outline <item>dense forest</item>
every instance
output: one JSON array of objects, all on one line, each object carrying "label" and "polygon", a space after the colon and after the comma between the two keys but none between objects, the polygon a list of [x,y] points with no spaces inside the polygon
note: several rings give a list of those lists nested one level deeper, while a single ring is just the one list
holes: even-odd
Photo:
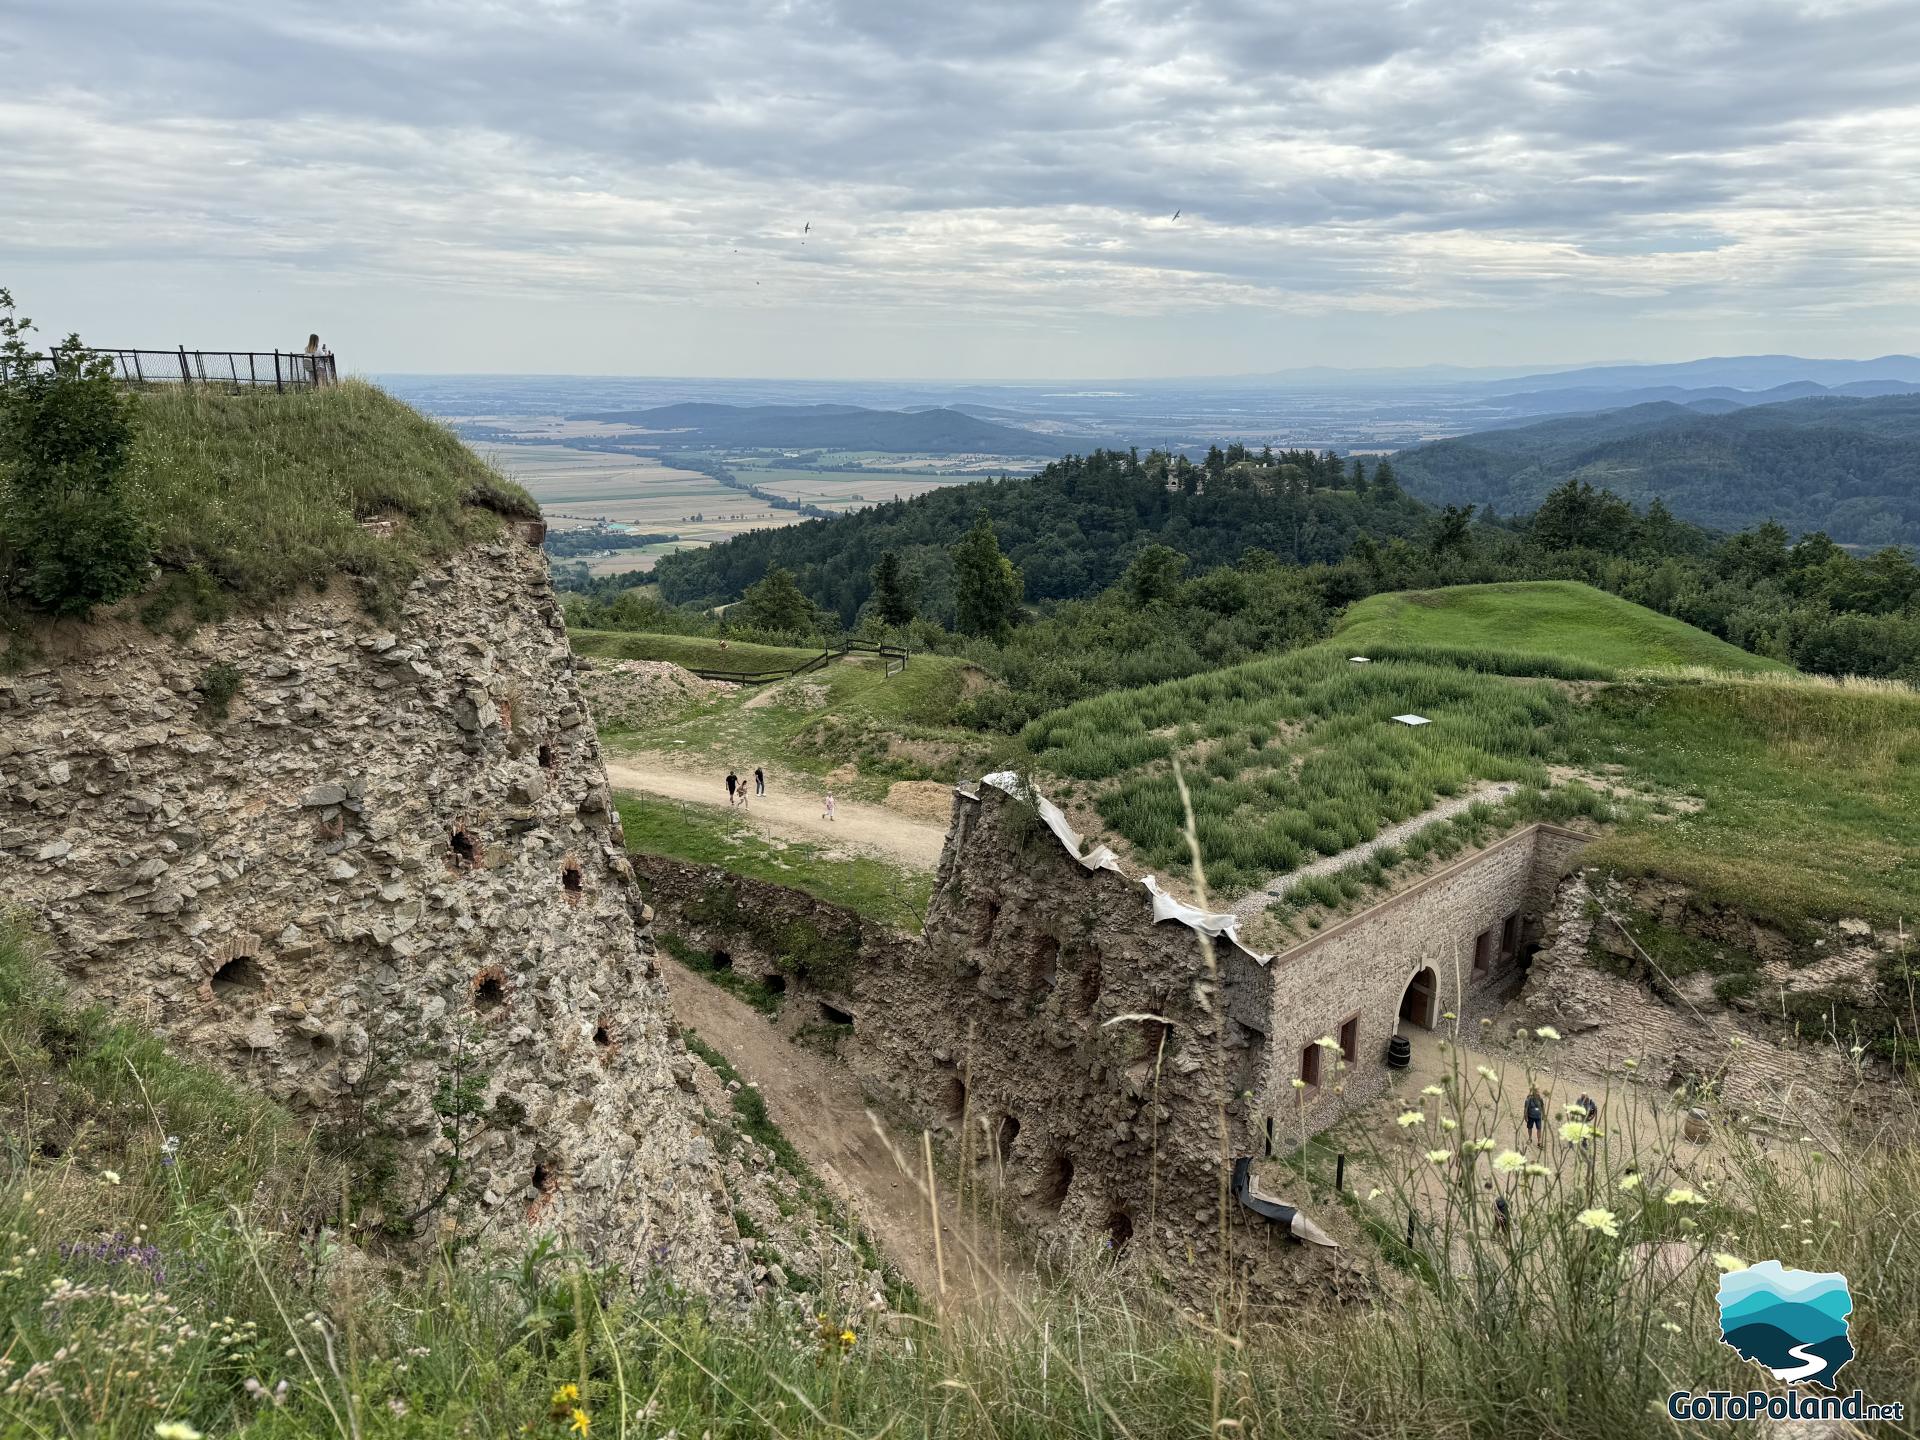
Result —
[{"label": "dense forest", "polygon": [[[1342,488],[1328,488],[1335,462],[1303,453],[1268,459],[1218,452],[1206,466],[1167,465],[1159,482],[1125,484],[1165,458],[1107,454],[1059,464],[1038,480],[938,492],[898,507],[892,524],[876,533],[856,523],[876,512],[750,537],[761,542],[811,533],[796,571],[755,551],[758,572],[735,557],[721,571],[743,580],[744,598],[719,620],[699,607],[625,593],[616,577],[568,600],[568,623],[584,627],[731,633],[753,638],[817,637],[840,630],[850,617],[819,595],[849,598],[860,629],[909,637],[916,647],[968,654],[1007,683],[974,699],[963,721],[1005,732],[1046,711],[1102,691],[1190,675],[1324,637],[1344,605],[1375,592],[1516,579],[1579,579],[1687,622],[1743,648],[1815,672],[1920,680],[1920,568],[1897,546],[1857,557],[1818,532],[1797,540],[1772,522],[1726,539],[1677,518],[1658,500],[1639,512],[1618,496],[1580,481],[1565,482],[1526,520],[1501,520],[1457,506],[1436,511],[1398,492],[1389,463],[1342,469]],[[1303,562],[1251,541],[1276,531],[1240,515],[1267,505],[1296,520],[1279,535],[1314,534],[1327,548]],[[1036,554],[1067,559],[1048,573],[1089,577],[1076,595],[1037,596],[1019,558]],[[944,544],[923,527],[925,501],[947,502]],[[1208,493],[1240,523],[1206,525]],[[985,492],[1002,503],[966,510],[953,500]],[[689,561],[745,548],[738,542],[673,558]],[[1007,504],[1026,485],[1032,505]],[[1098,536],[1067,549],[1066,536]]]},{"label": "dense forest", "polygon": [[1237,446],[1212,450],[1200,464],[1161,452],[1101,451],[1056,461],[1034,477],[951,487],[824,521],[746,534],[720,545],[663,558],[654,572],[663,597],[672,603],[729,601],[776,567],[786,569],[809,598],[851,624],[872,591],[870,572],[883,553],[896,553],[919,589],[919,611],[952,625],[956,614],[951,546],[983,512],[991,519],[1001,548],[1021,573],[1028,602],[1091,597],[1118,580],[1141,549],[1156,542],[1178,550],[1196,569],[1216,567],[1256,548],[1292,565],[1337,561],[1361,535],[1417,537],[1426,529],[1428,509],[1400,494],[1390,465],[1372,472],[1309,451],[1251,452]]},{"label": "dense forest", "polygon": [[1408,491],[1436,503],[1491,505],[1502,514],[1530,512],[1565,480],[1586,480],[1641,505],[1658,497],[1679,517],[1729,532],[1775,519],[1795,535],[1823,531],[1840,543],[1870,546],[1920,543],[1920,395],[1862,399],[1820,398],[1756,406],[1716,415],[1665,402],[1469,435],[1409,449],[1393,457]]}]

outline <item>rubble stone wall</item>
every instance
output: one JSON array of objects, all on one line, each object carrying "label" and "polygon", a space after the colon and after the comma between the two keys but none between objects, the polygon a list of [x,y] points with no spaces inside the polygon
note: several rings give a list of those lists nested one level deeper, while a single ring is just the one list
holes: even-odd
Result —
[{"label": "rubble stone wall", "polygon": [[[660,1264],[702,1290],[734,1287],[733,1228],[710,1139],[702,1134],[690,1060],[675,1034],[543,557],[526,542],[472,548],[420,576],[389,624],[375,622],[344,595],[307,596],[276,612],[208,624],[180,643],[114,621],[88,628],[58,665],[0,678],[0,888],[29,915],[74,990],[162,1033],[179,1050],[268,1092],[318,1123],[339,1120],[357,1090],[403,1141],[405,1181],[389,1208],[403,1214],[433,1197],[447,1145],[430,1103],[454,1060],[486,1077],[487,1112],[467,1152],[474,1205],[496,1238],[547,1226],[598,1257],[636,1270]],[[239,683],[223,718],[206,703],[203,689],[224,676]]]}]

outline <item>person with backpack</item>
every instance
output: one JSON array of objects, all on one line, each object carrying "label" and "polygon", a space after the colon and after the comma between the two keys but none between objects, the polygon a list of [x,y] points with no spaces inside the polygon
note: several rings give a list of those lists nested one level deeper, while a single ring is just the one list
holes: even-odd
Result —
[{"label": "person with backpack", "polygon": [[1541,1138],[1545,1110],[1544,1101],[1537,1086],[1531,1086],[1523,1105],[1523,1113],[1529,1146],[1536,1144]]},{"label": "person with backpack", "polygon": [[736,790],[739,784],[737,774],[730,769],[725,780],[730,809],[736,802]]},{"label": "person with backpack", "polygon": [[756,766],[754,772],[755,796],[765,796],[765,781],[764,772],[761,767]]}]

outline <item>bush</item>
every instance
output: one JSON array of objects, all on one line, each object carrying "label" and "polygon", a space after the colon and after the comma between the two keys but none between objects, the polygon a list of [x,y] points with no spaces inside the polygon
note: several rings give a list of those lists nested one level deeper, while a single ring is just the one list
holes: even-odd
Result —
[{"label": "bush", "polygon": [[32,322],[15,316],[11,294],[0,288],[0,578],[8,590],[50,615],[85,617],[96,606],[130,595],[144,584],[151,566],[148,533],[128,491],[126,476],[133,444],[127,399],[119,391],[110,361],[89,358],[76,335],[52,349],[53,365],[41,369],[25,339]]}]

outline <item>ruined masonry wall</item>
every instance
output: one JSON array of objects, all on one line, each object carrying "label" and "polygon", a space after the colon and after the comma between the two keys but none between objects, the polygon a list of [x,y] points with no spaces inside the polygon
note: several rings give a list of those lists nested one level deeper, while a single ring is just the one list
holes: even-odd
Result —
[{"label": "ruined masonry wall", "polygon": [[[458,1040],[487,1083],[488,1113],[469,1151],[477,1220],[505,1242],[527,1226],[545,1228],[630,1271],[660,1264],[702,1290],[733,1288],[732,1225],[710,1142],[700,1134],[690,1061],[675,1036],[543,558],[525,543],[478,546],[418,578],[389,628],[340,597],[307,597],[274,614],[205,625],[183,644],[119,627],[95,626],[79,659],[0,680],[0,888],[29,914],[73,988],[319,1122],[340,1118],[358,1084],[404,1140],[405,1211],[439,1188],[434,1156],[445,1147],[430,1101]],[[194,693],[216,661],[236,666],[242,682],[224,721],[206,715]]]}]

